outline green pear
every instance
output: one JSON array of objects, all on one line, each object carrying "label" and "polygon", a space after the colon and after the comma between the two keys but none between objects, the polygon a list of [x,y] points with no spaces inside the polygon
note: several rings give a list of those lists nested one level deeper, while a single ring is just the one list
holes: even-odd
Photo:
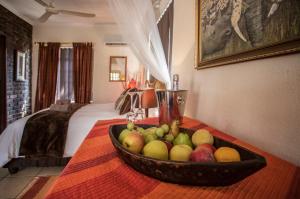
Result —
[{"label": "green pear", "polygon": [[174,145],[185,144],[191,147],[192,149],[193,145],[188,134],[184,133],[179,133],[177,137],[174,139],[173,143]]},{"label": "green pear", "polygon": [[168,149],[166,145],[163,141],[157,140],[153,140],[144,146],[143,151],[144,156],[158,159],[163,160],[168,160]]},{"label": "green pear", "polygon": [[179,121],[178,120],[174,120],[171,124],[171,130],[170,131],[173,135],[175,137],[178,135],[179,131]]},{"label": "green pear", "polygon": [[127,127],[128,130],[133,130],[135,126],[133,122],[128,122]]},{"label": "green pear", "polygon": [[164,136],[164,132],[165,133],[163,128],[157,128],[155,132],[158,137],[162,138]]},{"label": "green pear", "polygon": [[145,131],[145,129],[141,127],[137,127],[136,129],[139,133],[143,134]]},{"label": "green pear", "polygon": [[168,124],[164,124],[162,126],[161,124],[161,128],[165,131],[163,132],[167,133],[169,132],[169,128]]},{"label": "green pear", "polygon": [[165,140],[172,143],[174,139],[174,136],[171,134],[166,134],[164,138],[165,138]]}]

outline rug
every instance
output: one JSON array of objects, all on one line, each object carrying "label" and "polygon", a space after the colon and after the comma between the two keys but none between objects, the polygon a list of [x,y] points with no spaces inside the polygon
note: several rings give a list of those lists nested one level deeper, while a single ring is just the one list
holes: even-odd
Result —
[{"label": "rug", "polygon": [[27,185],[25,189],[19,194],[17,198],[20,199],[40,199],[44,198],[51,186],[57,178],[59,176],[41,176],[39,177],[35,177],[33,181]]}]

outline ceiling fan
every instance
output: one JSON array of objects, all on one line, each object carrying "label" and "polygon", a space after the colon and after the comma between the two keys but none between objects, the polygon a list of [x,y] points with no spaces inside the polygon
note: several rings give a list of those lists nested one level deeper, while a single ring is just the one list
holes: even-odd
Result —
[{"label": "ceiling fan", "polygon": [[77,16],[84,17],[95,17],[95,14],[79,12],[75,11],[66,10],[60,9],[56,9],[53,4],[52,2],[48,4],[42,0],[34,0],[38,3],[44,7],[45,7],[46,12],[38,19],[39,21],[39,22],[43,23],[47,21],[48,20],[50,16],[58,14],[64,14]]}]

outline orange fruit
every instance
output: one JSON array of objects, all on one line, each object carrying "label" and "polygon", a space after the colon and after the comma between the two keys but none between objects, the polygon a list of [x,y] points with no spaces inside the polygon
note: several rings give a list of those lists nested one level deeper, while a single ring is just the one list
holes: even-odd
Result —
[{"label": "orange fruit", "polygon": [[236,162],[241,161],[240,155],[238,151],[236,149],[229,147],[220,147],[215,151],[214,156],[218,163],[219,162]]}]

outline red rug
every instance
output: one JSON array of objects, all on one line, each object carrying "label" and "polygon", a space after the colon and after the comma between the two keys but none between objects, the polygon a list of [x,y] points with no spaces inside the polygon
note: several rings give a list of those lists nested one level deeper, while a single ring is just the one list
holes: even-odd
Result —
[{"label": "red rug", "polygon": [[35,177],[33,181],[27,185],[25,189],[22,192],[17,198],[22,199],[40,199],[45,198],[46,193],[47,193],[51,186],[57,178],[59,176],[41,176],[39,177]]}]

